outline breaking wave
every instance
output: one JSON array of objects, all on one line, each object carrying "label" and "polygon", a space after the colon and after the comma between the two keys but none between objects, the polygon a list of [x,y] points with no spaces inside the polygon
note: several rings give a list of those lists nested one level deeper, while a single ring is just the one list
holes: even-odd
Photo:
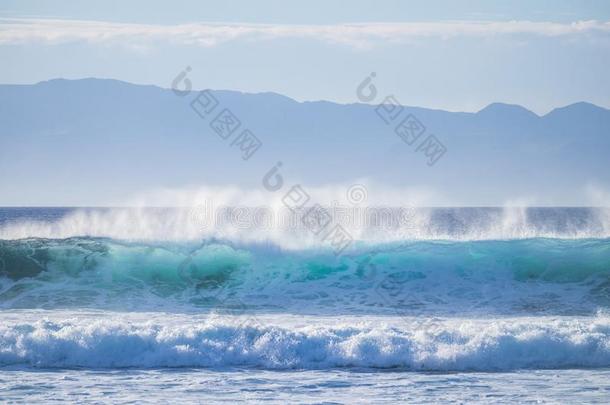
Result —
[{"label": "breaking wave", "polygon": [[203,243],[133,242],[96,238],[38,239],[0,241],[0,308],[42,308],[75,307],[132,308],[219,307],[227,299],[236,299],[248,307],[280,310],[346,313],[353,312],[380,313],[399,310],[404,313],[551,313],[574,314],[590,313],[610,306],[610,239],[534,239],[467,241],[416,241],[388,244],[357,244],[342,256],[335,256],[332,251],[321,249],[286,251],[271,244],[239,244],[226,241],[207,241]]},{"label": "breaking wave", "polygon": [[519,318],[480,320],[456,319],[406,320],[394,325],[385,324],[383,319],[346,323],[336,320],[329,326],[304,322],[292,326],[273,324],[251,318],[230,317],[205,319],[149,314],[146,320],[136,320],[117,314],[99,317],[75,316],[71,319],[26,321],[17,314],[13,318],[0,323],[0,366],[116,368],[127,367],[252,367],[268,369],[320,369],[353,367],[439,371],[467,370],[490,371],[535,368],[553,369],[571,367],[610,367],[610,318],[601,315],[593,318]]},{"label": "breaking wave", "polygon": [[0,209],[0,367],[250,367],[272,369],[376,368],[420,371],[509,370],[525,368],[610,367],[610,215],[606,208],[421,208],[399,211],[333,212],[332,220],[346,227],[354,241],[339,255],[300,222],[278,221],[275,209],[272,222],[254,222],[250,211],[232,208],[215,217],[196,209]]}]

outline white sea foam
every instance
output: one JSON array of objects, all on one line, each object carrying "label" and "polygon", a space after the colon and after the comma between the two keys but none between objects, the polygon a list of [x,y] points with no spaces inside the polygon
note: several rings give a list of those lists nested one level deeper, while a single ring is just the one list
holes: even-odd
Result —
[{"label": "white sea foam", "polygon": [[604,315],[588,318],[558,318],[542,317],[470,319],[376,318],[338,318],[263,316],[192,316],[172,314],[58,313],[47,314],[50,318],[40,320],[41,313],[18,313],[3,313],[0,325],[0,365],[24,365],[38,367],[211,367],[242,366],[272,369],[320,369],[346,367],[402,368],[413,370],[508,370],[526,368],[610,367],[610,318]]}]

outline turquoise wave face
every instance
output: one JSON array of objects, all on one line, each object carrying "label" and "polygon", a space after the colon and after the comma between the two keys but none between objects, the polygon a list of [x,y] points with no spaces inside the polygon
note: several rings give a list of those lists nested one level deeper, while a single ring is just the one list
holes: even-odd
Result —
[{"label": "turquoise wave face", "polygon": [[381,245],[360,245],[339,257],[322,250],[286,251],[271,245],[242,245],[211,240],[200,245],[184,243],[130,243],[107,239],[85,238],[0,240],[0,305],[5,308],[100,307],[104,308],[145,307],[222,308],[238,305],[272,311],[286,309],[305,312],[396,313],[400,314],[493,312],[498,313],[590,313],[610,307],[610,239],[529,239],[494,241],[420,241]]}]

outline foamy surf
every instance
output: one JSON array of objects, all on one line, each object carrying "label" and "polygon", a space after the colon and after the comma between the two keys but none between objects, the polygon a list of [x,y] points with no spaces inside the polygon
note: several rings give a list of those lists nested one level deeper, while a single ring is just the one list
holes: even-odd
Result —
[{"label": "foamy surf", "polygon": [[109,313],[35,313],[3,312],[0,327],[0,366],[115,368],[137,367],[142,368],[190,367],[200,368],[249,367],[275,370],[298,369],[374,368],[420,371],[491,371],[525,369],[558,369],[570,367],[602,368],[610,366],[610,317],[602,315],[590,318],[568,317],[530,317],[475,319],[453,318],[426,318],[350,317],[340,318],[273,316],[185,315],[154,313],[137,314]]},{"label": "foamy surf", "polygon": [[316,240],[293,246],[288,234],[297,242],[303,229],[267,229],[259,234],[247,227],[236,237],[230,230],[221,234],[178,232],[192,213],[181,209],[121,210],[88,209],[55,213],[47,209],[32,218],[10,217],[0,225],[0,321],[0,367],[51,368],[164,368],[187,367],[206,369],[237,367],[265,370],[389,369],[403,371],[506,371],[523,369],[610,368],[610,240],[606,236],[605,209],[526,209],[515,212],[504,209],[475,208],[469,209],[422,209],[415,212],[415,236],[409,239],[378,228],[392,237],[355,237],[352,245],[339,255]]}]

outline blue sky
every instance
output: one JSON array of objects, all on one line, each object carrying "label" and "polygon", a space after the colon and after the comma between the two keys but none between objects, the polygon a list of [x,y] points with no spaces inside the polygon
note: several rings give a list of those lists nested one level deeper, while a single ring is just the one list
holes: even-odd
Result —
[{"label": "blue sky", "polygon": [[540,114],[577,101],[588,101],[610,109],[610,2],[606,1],[281,1],[179,1],[165,2],[131,1],[9,1],[0,2],[0,83],[32,83],[58,77],[72,78],[99,77],[169,87],[172,80],[186,66],[193,67],[191,77],[195,87],[255,92],[274,91],[301,100],[329,100],[348,103],[356,101],[355,88],[370,72],[377,72],[377,87],[385,94],[393,93],[402,104],[459,111],[476,111],[495,101],[520,104]]}]

